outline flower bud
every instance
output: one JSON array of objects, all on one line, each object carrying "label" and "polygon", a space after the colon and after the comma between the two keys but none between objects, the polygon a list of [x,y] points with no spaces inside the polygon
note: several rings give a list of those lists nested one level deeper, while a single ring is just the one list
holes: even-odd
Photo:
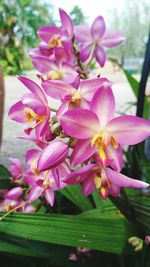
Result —
[{"label": "flower bud", "polygon": [[67,145],[61,141],[55,141],[57,142],[53,142],[46,147],[41,154],[41,156],[39,158],[37,165],[37,169],[40,171],[44,171],[54,167],[58,165],[64,161],[68,154],[68,150],[69,150]]}]

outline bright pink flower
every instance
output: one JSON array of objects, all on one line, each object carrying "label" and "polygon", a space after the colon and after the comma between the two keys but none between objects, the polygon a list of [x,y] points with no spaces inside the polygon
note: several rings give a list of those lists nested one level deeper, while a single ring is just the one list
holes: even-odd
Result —
[{"label": "bright pink flower", "polygon": [[149,184],[128,177],[107,167],[105,168],[97,164],[89,164],[89,165],[82,167],[81,168],[74,171],[70,174],[68,175],[66,179],[66,183],[71,184],[77,184],[82,183],[82,191],[85,196],[89,195],[93,192],[95,188],[97,188],[102,199],[105,200],[106,198],[109,194],[113,196],[118,196],[122,187],[137,188],[145,188],[149,186]]},{"label": "bright pink flower", "polygon": [[[56,150],[58,145],[57,143],[54,150],[54,146],[52,144],[52,149],[51,151],[50,146],[45,149],[42,153],[40,151],[33,149],[34,150],[29,150],[26,155],[26,161],[28,166],[28,170],[25,176],[25,180],[27,184],[31,186],[31,189],[28,198],[28,202],[32,202],[40,197],[41,195],[45,197],[48,203],[52,206],[53,206],[54,202],[54,192],[55,190],[59,190],[67,185],[64,182],[64,178],[70,173],[70,169],[68,165],[64,160],[65,156],[62,151],[62,157],[61,155],[57,156],[59,152]],[[42,166],[43,171],[39,170],[39,165],[40,167]],[[62,141],[61,144],[62,146]]]},{"label": "bright pink flower", "polygon": [[17,212],[32,213],[36,211],[34,210],[36,210],[34,206],[27,204],[24,200],[20,198],[16,199],[7,199],[7,198],[1,202],[0,203],[0,211],[3,212],[8,212],[14,209],[15,207]]},{"label": "bright pink flower", "polygon": [[60,17],[62,25],[62,26],[63,27],[59,28],[55,26],[48,26],[50,25],[40,27],[37,33],[42,40],[43,41],[49,45],[51,49],[55,49],[57,47],[61,47],[65,49],[67,52],[67,50],[71,52],[72,54],[72,41],[74,33],[73,26],[72,22],[70,18],[64,10],[60,9],[59,10]]},{"label": "bright pink flower", "polygon": [[71,84],[74,82],[78,75],[78,74],[74,68],[73,69],[72,65],[66,62],[58,61],[60,62],[50,60],[49,58],[41,56],[36,56],[32,57],[32,62],[35,68],[43,74],[45,75],[47,80],[61,80],[67,82]]},{"label": "bright pink flower", "polygon": [[36,83],[29,79],[25,77],[19,76],[18,78],[30,91],[30,93],[24,94],[21,100],[12,106],[9,111],[9,117],[13,120],[22,123],[27,123],[32,122],[36,123],[31,127],[32,128],[26,129],[26,134],[30,134],[31,131],[37,127],[39,127],[40,132],[41,131],[41,127],[38,126],[42,124],[42,129],[43,127],[44,128],[46,124],[49,128],[48,122],[50,117],[50,108],[48,107],[48,103],[45,95],[40,87]]},{"label": "bright pink flower", "polygon": [[[150,134],[150,122],[144,119],[134,116],[125,115],[113,118],[115,109],[115,102],[113,94],[111,88],[103,88],[101,91],[101,89],[96,92],[91,102],[91,110],[81,109],[73,109],[66,112],[60,119],[61,124],[63,129],[65,133],[72,137],[76,138],[83,141],[83,145],[80,140],[80,147],[82,152],[82,148],[87,154],[88,159],[94,152],[94,146],[103,162],[106,158],[105,148],[109,145],[112,144],[115,150],[118,146],[118,144],[133,145],[138,143],[142,141],[147,138]],[[83,156],[83,161],[86,159],[84,154]],[[81,161],[82,155],[80,155],[80,163]],[[89,139],[86,141],[84,140]]]},{"label": "bright pink flower", "polygon": [[42,152],[38,160],[37,166],[39,171],[44,171],[50,168],[56,167],[58,165],[63,162],[66,158],[69,150],[67,145],[61,141],[54,141],[56,142],[51,142]]},{"label": "bright pink flower", "polygon": [[65,82],[61,81],[53,81],[55,80],[47,81],[43,81],[42,86],[46,93],[51,97],[62,101],[62,103],[59,109],[58,113],[59,115],[63,113],[70,108],[80,107],[83,108],[90,108],[90,102],[94,94],[98,89],[107,87],[111,85],[111,82],[109,81],[105,78],[98,78],[94,79],[89,79],[80,81],[80,83],[77,88],[76,88],[69,84]]},{"label": "bright pink flower", "polygon": [[24,199],[23,189],[20,187],[15,187],[9,190],[5,190],[5,192],[3,193],[0,192],[0,194],[2,201],[0,201],[0,211],[4,212],[8,212],[14,209],[18,212],[35,212],[35,208],[31,205],[28,205]]},{"label": "bright pink flower", "polygon": [[110,32],[106,30],[106,26],[104,20],[102,16],[98,16],[94,21],[90,29],[89,28],[88,26],[83,25],[75,26],[75,37],[78,42],[81,43],[81,58],[84,63],[86,61],[87,66],[91,61],[92,61],[95,56],[96,60],[100,65],[102,67],[104,66],[106,59],[106,55],[105,48],[109,47],[110,48],[118,45],[125,39],[122,35],[122,34],[114,32]]}]

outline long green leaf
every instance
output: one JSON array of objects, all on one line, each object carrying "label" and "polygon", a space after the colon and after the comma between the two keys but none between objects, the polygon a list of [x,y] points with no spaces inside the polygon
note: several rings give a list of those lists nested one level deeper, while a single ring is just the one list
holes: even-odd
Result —
[{"label": "long green leaf", "polygon": [[0,163],[0,189],[6,189],[11,187],[12,185],[11,181],[10,179],[11,175],[7,169],[2,165]]},{"label": "long green leaf", "polygon": [[138,93],[139,86],[139,82],[131,75],[129,73],[127,70],[123,69],[123,71],[132,89],[135,96],[137,97]]},{"label": "long green leaf", "polygon": [[[129,83],[136,98],[138,97],[139,83],[133,76],[128,73],[128,71],[123,69],[123,71]],[[145,96],[144,109],[144,118],[148,118],[148,114],[149,104]]]},{"label": "long green leaf", "polygon": [[[92,249],[108,252],[116,253],[121,254],[124,250],[127,243],[128,237],[129,237],[135,234],[134,229],[131,224],[126,221],[123,217],[116,215],[116,217],[98,218],[88,216],[84,216],[78,215],[74,216],[58,214],[41,215],[35,214],[22,214],[17,213],[10,215],[0,222],[0,233],[5,235],[9,234],[9,235],[13,234],[17,237],[25,238],[30,240],[39,241],[56,244],[70,246],[75,246],[88,247]],[[97,210],[94,211],[97,213]]]},{"label": "long green leaf", "polygon": [[94,190],[92,194],[93,200],[96,208],[99,209],[106,208],[111,206],[115,206],[113,204],[108,198],[104,201],[102,200],[98,192],[98,190]]},{"label": "long green leaf", "polygon": [[70,200],[73,203],[83,211],[89,210],[93,208],[93,207],[90,201],[87,197],[83,196],[81,189],[81,185],[71,185],[67,187],[60,191],[60,193]]}]

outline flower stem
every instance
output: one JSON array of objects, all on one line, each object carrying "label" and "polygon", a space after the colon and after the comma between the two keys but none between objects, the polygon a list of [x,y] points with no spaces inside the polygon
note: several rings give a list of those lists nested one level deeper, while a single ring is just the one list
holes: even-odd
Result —
[{"label": "flower stem", "polygon": [[57,112],[57,109],[51,107],[50,110],[53,112]]},{"label": "flower stem", "polygon": [[80,58],[80,54],[78,50],[77,52],[76,46],[75,48],[75,44],[73,47],[75,56],[76,56],[78,65],[80,67],[82,71],[82,73],[85,79],[88,79],[88,75],[86,71],[86,69]]}]

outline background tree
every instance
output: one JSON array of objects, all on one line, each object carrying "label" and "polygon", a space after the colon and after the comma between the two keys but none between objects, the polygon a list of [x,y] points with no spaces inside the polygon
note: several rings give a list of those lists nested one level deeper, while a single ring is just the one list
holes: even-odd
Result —
[{"label": "background tree", "polygon": [[52,14],[53,9],[51,4],[44,1],[39,0],[33,1],[35,0],[0,0],[0,58],[1,64],[4,69],[5,73],[10,74],[14,74],[23,69],[31,67],[30,63],[26,60],[27,50],[31,47],[35,47],[37,43],[37,36],[36,32],[38,28],[42,25],[50,23],[50,24],[54,24],[54,20]]},{"label": "background tree", "polygon": [[75,5],[70,13],[71,18],[74,24],[78,25],[79,24],[84,24],[86,20],[86,17],[85,17],[83,12],[81,8],[76,5]]},{"label": "background tree", "polygon": [[136,1],[137,0],[134,0],[130,1],[124,1],[124,7],[122,12],[120,13],[117,12],[117,9],[111,10],[110,17],[110,27],[116,29],[116,28],[124,34],[126,38],[126,40],[123,46],[115,48],[111,51],[111,55],[115,55],[115,56],[123,54],[126,57],[143,57],[145,52],[145,46],[147,42],[148,37],[149,25],[149,18],[150,2],[146,0]]}]

